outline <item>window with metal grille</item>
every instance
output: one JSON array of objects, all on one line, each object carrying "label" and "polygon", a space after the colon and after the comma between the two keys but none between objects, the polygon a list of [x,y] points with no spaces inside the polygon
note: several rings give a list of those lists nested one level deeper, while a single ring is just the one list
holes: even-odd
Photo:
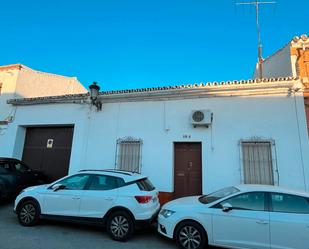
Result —
[{"label": "window with metal grille", "polygon": [[242,152],[243,174],[243,182],[246,184],[261,184],[274,185],[273,163],[272,154],[272,147],[271,142],[267,141],[241,141]]},{"label": "window with metal grille", "polygon": [[140,173],[141,171],[141,156],[142,140],[129,137],[130,138],[119,139],[117,140],[116,161],[116,169]]}]

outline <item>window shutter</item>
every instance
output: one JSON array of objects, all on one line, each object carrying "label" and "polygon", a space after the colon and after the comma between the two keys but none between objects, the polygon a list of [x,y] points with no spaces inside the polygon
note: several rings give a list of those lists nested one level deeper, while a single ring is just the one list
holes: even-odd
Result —
[{"label": "window shutter", "polygon": [[116,169],[121,170],[127,171],[136,172],[140,173],[141,169],[141,148],[142,142],[140,139],[126,138],[124,139],[118,139],[117,143],[116,168]]},{"label": "window shutter", "polygon": [[253,142],[242,142],[243,164],[244,184],[261,184],[274,185],[273,169],[272,160],[271,150],[271,146],[270,142],[257,142],[251,141]]}]

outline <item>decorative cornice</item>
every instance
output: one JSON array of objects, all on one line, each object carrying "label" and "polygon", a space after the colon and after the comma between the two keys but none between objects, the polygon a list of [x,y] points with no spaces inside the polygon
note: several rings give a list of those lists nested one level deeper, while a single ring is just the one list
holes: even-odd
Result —
[{"label": "decorative cornice", "polygon": [[135,93],[148,92],[163,91],[169,90],[192,89],[210,89],[220,87],[218,88],[223,88],[227,89],[230,86],[234,87],[236,86],[238,87],[246,85],[251,85],[263,83],[273,83],[280,82],[295,81],[299,79],[298,77],[281,77],[279,78],[271,78],[257,79],[241,80],[227,81],[217,82],[197,83],[185,85],[167,86],[160,87],[146,88],[134,89],[122,90],[118,90],[102,92],[101,91],[100,95],[111,95],[116,94]]},{"label": "decorative cornice", "polygon": [[[123,90],[107,91],[99,93],[99,98],[103,103],[118,102],[143,101],[149,100],[156,101],[154,100],[175,99],[211,97],[237,96],[256,95],[263,95],[283,93],[288,93],[289,91],[295,84],[300,83],[299,79],[295,77],[284,77],[280,78],[271,78],[248,80],[231,81],[221,82],[212,82],[196,84],[170,86],[149,88]],[[84,103],[89,99],[89,93],[85,94],[79,94],[56,96],[16,99],[12,99],[7,101],[8,104],[17,105],[32,105],[41,104],[64,103],[75,103],[79,104]]]},{"label": "decorative cornice", "polygon": [[302,48],[305,46],[305,47],[309,47],[309,39],[307,35],[306,34],[302,34],[300,37],[296,36],[286,44],[284,46],[277,50],[272,54],[263,59],[263,63],[269,60],[279,53],[284,49],[287,47]]},{"label": "decorative cornice", "polygon": [[298,47],[302,48],[305,47],[309,47],[309,38],[306,34],[302,34],[300,37],[296,36],[292,39],[291,44],[292,47]]}]

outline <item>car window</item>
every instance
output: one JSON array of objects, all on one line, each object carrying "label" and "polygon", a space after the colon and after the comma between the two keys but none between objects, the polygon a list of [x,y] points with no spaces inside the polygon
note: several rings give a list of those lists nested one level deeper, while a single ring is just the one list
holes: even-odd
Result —
[{"label": "car window", "polygon": [[240,191],[235,187],[227,187],[214,192],[210,194],[201,196],[199,199],[200,202],[204,204],[208,204],[220,199],[236,193]]},{"label": "car window", "polygon": [[22,173],[29,171],[29,168],[26,166],[20,163],[14,163],[13,165],[15,170]]},{"label": "car window", "polygon": [[155,188],[151,182],[148,178],[144,178],[144,179],[139,180],[136,182],[138,186],[141,191],[153,191]]},{"label": "car window", "polygon": [[80,175],[75,175],[64,179],[56,183],[57,184],[61,184],[65,186],[65,189],[72,190],[82,190],[84,189],[89,178],[89,175],[85,174],[78,174]]},{"label": "car window", "polygon": [[247,210],[258,211],[264,211],[265,209],[265,194],[262,192],[253,192],[249,193],[241,194],[223,201],[223,202],[220,203],[221,205],[222,206],[227,203],[231,205],[233,209]]},{"label": "car window", "polygon": [[7,172],[11,171],[9,163],[4,162],[0,162],[0,173],[9,173]]},{"label": "car window", "polygon": [[118,182],[116,177],[100,175],[94,175],[92,176],[91,177],[89,187],[88,186],[87,190],[109,190],[114,189],[118,187]]},{"label": "car window", "polygon": [[309,200],[306,198],[294,195],[277,193],[272,193],[271,195],[272,209],[273,212],[296,213],[304,213],[309,214]]}]

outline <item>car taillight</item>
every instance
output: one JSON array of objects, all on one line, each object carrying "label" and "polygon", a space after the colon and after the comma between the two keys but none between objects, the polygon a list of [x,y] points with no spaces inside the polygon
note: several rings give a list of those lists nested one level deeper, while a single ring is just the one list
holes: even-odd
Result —
[{"label": "car taillight", "polygon": [[152,200],[152,196],[135,196],[135,199],[139,202],[137,203],[143,204],[147,203]]}]

